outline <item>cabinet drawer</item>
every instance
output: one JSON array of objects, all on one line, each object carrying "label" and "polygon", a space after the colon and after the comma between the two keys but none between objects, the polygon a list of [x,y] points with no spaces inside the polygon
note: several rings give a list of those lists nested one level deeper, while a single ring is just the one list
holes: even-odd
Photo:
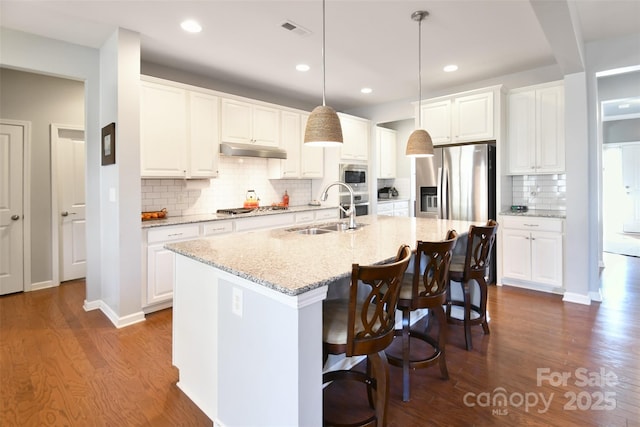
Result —
[{"label": "cabinet drawer", "polygon": [[199,237],[199,225],[193,224],[194,225],[175,227],[162,227],[148,231],[148,235],[147,242],[150,243],[163,242],[195,238]]},{"label": "cabinet drawer", "polygon": [[296,213],[295,216],[295,222],[298,223],[312,222],[315,218],[314,212],[312,211],[307,211],[309,212],[304,212]]},{"label": "cabinet drawer", "polygon": [[387,203],[379,203],[377,213],[380,215],[393,215],[394,205],[394,204],[389,202]]},{"label": "cabinet drawer", "polygon": [[337,208],[333,209],[321,210],[315,212],[315,219],[318,220],[332,219],[336,219],[339,217]]},{"label": "cabinet drawer", "polygon": [[503,228],[517,229],[521,229],[533,231],[546,231],[563,233],[563,219],[526,216],[503,216],[501,224]]},{"label": "cabinet drawer", "polygon": [[206,223],[202,225],[203,229],[202,232],[203,236],[207,236],[223,234],[229,233],[233,232],[233,221],[214,221],[216,222]]}]

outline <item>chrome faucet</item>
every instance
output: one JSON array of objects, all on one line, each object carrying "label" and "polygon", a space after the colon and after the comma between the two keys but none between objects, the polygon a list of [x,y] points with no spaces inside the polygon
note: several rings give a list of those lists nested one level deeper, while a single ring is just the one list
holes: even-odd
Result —
[{"label": "chrome faucet", "polygon": [[349,217],[349,222],[348,229],[357,229],[356,218],[356,211],[354,203],[354,194],[353,190],[351,186],[341,181],[337,181],[326,186],[322,192],[320,198],[321,201],[326,201],[328,194],[328,189],[335,185],[339,185],[345,187],[349,191],[350,197],[350,204],[349,208],[345,210],[340,204],[339,207],[345,215]]}]

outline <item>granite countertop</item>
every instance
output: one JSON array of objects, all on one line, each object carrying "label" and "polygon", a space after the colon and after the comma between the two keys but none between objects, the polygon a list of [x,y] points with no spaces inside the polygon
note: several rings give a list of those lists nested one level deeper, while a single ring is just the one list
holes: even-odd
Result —
[{"label": "granite countertop", "polygon": [[311,211],[327,209],[338,208],[337,206],[330,206],[324,205],[318,206],[303,205],[299,206],[290,206],[287,210],[258,211],[240,215],[218,214],[214,212],[209,214],[201,214],[178,216],[169,216],[163,219],[142,221],[141,225],[142,229],[185,224],[221,220],[238,219],[269,215],[273,215]]},{"label": "granite countertop", "polygon": [[365,265],[380,263],[393,259],[401,244],[408,244],[413,248],[417,240],[442,240],[450,228],[464,233],[471,224],[481,225],[485,222],[474,222],[371,215],[358,217],[357,222],[364,225],[359,230],[311,235],[303,235],[283,228],[245,232],[241,235],[234,234],[167,244],[167,249],[288,295],[295,296],[350,276],[353,262]]},{"label": "granite countertop", "polygon": [[537,210],[533,209],[526,212],[514,212],[510,210],[500,212],[500,215],[509,216],[527,216],[538,217],[559,218],[563,219],[566,218],[566,212],[558,210]]}]

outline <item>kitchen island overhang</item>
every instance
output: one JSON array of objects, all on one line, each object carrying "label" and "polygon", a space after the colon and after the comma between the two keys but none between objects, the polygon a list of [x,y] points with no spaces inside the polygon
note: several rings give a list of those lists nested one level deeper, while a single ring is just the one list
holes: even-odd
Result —
[{"label": "kitchen island overhang", "polygon": [[177,253],[176,260],[173,317],[173,363],[179,370],[179,387],[219,426],[247,425],[256,426],[322,426],[322,303],[331,284],[346,282],[354,262],[364,265],[386,262],[394,258],[400,245],[404,243],[414,247],[417,240],[442,240],[450,228],[465,233],[471,224],[482,225],[477,222],[442,220],[419,218],[362,216],[357,221],[365,225],[356,231],[307,235],[281,229],[266,230],[170,244],[165,247]]}]

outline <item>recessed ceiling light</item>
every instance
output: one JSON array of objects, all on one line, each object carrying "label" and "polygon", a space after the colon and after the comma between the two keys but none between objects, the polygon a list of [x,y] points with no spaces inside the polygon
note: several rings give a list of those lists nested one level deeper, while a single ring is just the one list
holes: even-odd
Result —
[{"label": "recessed ceiling light", "polygon": [[296,70],[303,72],[309,71],[310,67],[309,65],[305,64],[300,64],[296,65]]},{"label": "recessed ceiling light", "polygon": [[457,70],[458,70],[458,66],[456,65],[452,64],[444,67],[443,70],[446,72],[453,72]]},{"label": "recessed ceiling light", "polygon": [[198,33],[202,31],[202,27],[201,26],[197,21],[193,20],[186,20],[181,23],[181,28],[185,31],[192,33]]},{"label": "recessed ceiling light", "polygon": [[361,93],[365,94],[369,94],[372,93],[373,90],[371,88],[365,87],[361,89]]}]

